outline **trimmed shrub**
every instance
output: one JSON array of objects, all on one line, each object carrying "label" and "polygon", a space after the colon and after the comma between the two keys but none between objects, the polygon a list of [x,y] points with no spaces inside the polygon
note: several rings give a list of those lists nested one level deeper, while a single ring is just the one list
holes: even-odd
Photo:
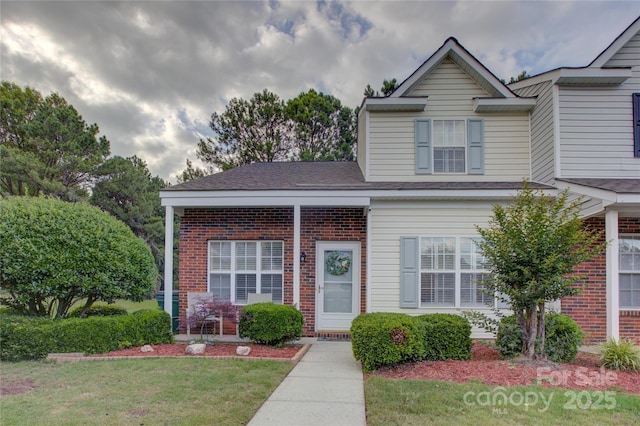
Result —
[{"label": "trimmed shrub", "polygon": [[[85,312],[84,317],[101,316],[110,316],[127,315],[128,311],[124,308],[118,306],[112,305],[93,305]],[[80,317],[83,307],[78,307],[70,310],[68,317]]]},{"label": "trimmed shrub", "polygon": [[247,338],[256,343],[279,347],[290,341],[302,338],[302,331],[304,320],[302,313],[292,306],[281,305],[269,302],[248,305],[243,308],[240,317],[238,329],[240,338]]},{"label": "trimmed shrub", "polygon": [[603,367],[623,371],[640,371],[640,354],[634,347],[634,340],[621,338],[618,342],[614,339],[610,339],[602,345],[600,356]]},{"label": "trimmed shrub", "polygon": [[[570,362],[574,360],[583,339],[583,332],[571,317],[563,314],[554,313],[550,313],[545,316],[545,354],[552,362]],[[503,318],[498,329],[496,340],[496,346],[501,355],[508,357],[512,357],[520,354],[522,350],[522,330],[514,315]]]},{"label": "trimmed shrub", "polygon": [[141,310],[128,315],[82,318],[72,318],[57,320],[10,315],[0,315],[0,359],[4,361],[15,361],[44,358],[47,354],[55,352],[80,352],[88,354],[103,353],[113,350],[148,344],[172,343],[173,339],[169,314],[159,310]]},{"label": "trimmed shrub", "polygon": [[461,316],[453,314],[429,314],[416,317],[419,324],[423,329],[424,335],[424,359],[432,361],[452,359],[465,360],[471,358],[471,349],[472,345],[471,334],[471,326],[468,320]]},{"label": "trimmed shrub", "polygon": [[351,338],[354,357],[361,362],[365,371],[371,371],[383,366],[393,365],[404,362],[419,360],[424,357],[424,327],[415,318],[405,314],[395,313],[368,313],[360,315],[353,320],[351,328]]},{"label": "trimmed shrub", "polygon": [[52,329],[53,320],[46,318],[29,317],[10,314],[0,314],[0,360],[5,361],[16,361],[38,359],[43,359],[50,353],[55,346],[56,342],[53,338]]}]

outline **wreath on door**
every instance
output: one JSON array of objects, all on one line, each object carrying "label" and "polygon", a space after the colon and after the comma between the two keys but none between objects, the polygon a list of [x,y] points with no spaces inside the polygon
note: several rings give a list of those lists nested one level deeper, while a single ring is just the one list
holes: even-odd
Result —
[{"label": "wreath on door", "polygon": [[326,261],[326,267],[328,272],[333,275],[342,275],[348,272],[351,265],[351,258],[346,254],[338,251],[334,251],[327,256]]}]

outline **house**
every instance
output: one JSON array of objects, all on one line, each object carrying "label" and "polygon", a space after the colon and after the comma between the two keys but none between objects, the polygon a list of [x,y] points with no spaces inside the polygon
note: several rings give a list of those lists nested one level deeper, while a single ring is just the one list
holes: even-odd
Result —
[{"label": "house", "polygon": [[580,296],[568,298],[562,301],[561,310],[574,318],[592,341],[603,341],[607,336],[640,338],[640,18],[638,18],[606,49],[586,67],[556,69],[510,85],[511,89],[520,96],[536,96],[537,103],[531,114],[532,164],[532,180],[562,189],[568,188],[572,195],[583,197],[582,215],[589,226],[605,231],[608,247],[605,255],[581,266],[580,272],[588,274],[584,293]]},{"label": "house", "polygon": [[[619,159],[627,168],[610,175],[589,173],[590,163],[567,162],[566,148],[572,141],[564,138],[574,115],[557,110],[563,80],[536,76],[531,88],[524,81],[508,88],[455,39],[451,37],[388,97],[364,99],[358,116],[358,153],[356,162],[304,162],[251,164],[161,190],[162,203],[166,208],[165,291],[172,290],[173,214],[180,215],[180,305],[185,306],[187,292],[209,291],[238,305],[245,304],[249,293],[271,293],[274,302],[297,306],[305,316],[304,335],[334,337],[346,335],[354,317],[363,312],[383,311],[416,314],[487,309],[487,304],[498,303],[481,290],[485,263],[475,248],[476,225],[486,226],[495,203],[508,203],[527,178],[532,186],[552,195],[565,186],[578,195],[586,191],[589,198],[584,204],[586,220],[613,229],[611,206],[616,208],[615,220],[623,229],[618,236],[639,232],[638,211],[640,158]],[[591,63],[597,70],[575,71],[586,82],[598,77],[596,90],[618,90],[635,80],[635,92],[640,92],[639,79],[632,80],[630,66],[612,71],[608,69],[618,56],[613,50],[632,50],[621,57],[640,63],[640,44],[629,39],[605,54],[608,59]],[[630,282],[626,277],[619,279],[620,297],[597,298],[593,303],[617,309],[617,301],[627,296],[625,283],[631,282],[631,300],[640,293],[640,284],[632,272]],[[577,315],[585,300],[577,299],[561,307]],[[605,273],[601,260],[584,267],[598,276]],[[584,179],[606,180],[609,190],[594,187]],[[607,254],[607,265],[619,257],[612,243]],[[620,144],[633,143],[631,132],[622,132]],[[551,100],[535,89],[549,84]],[[225,332],[235,334],[235,326],[227,321]],[[603,158],[613,151],[600,144]],[[627,31],[639,32],[637,20]],[[483,330],[474,330],[474,337],[484,337]],[[629,257],[640,266],[639,254]],[[165,309],[171,311],[170,298],[166,298]],[[629,240],[640,245],[640,236]],[[634,336],[640,337],[637,322]]]}]

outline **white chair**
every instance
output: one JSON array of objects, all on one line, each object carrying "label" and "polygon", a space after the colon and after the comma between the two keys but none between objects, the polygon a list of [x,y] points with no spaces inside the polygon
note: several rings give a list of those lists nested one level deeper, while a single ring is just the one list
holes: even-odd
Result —
[{"label": "white chair", "polygon": [[247,305],[258,303],[272,302],[272,294],[270,293],[263,293],[259,294],[255,293],[248,293],[247,301]]},{"label": "white chair", "polygon": [[212,293],[204,292],[187,292],[187,307],[186,311],[187,327],[187,336],[190,337],[191,333],[190,329],[192,324],[200,323],[201,331],[201,338],[203,328],[206,323],[212,323],[219,322],[220,337],[223,335],[223,317],[213,312],[204,312],[203,307],[206,303],[210,303],[213,301],[213,297]]}]

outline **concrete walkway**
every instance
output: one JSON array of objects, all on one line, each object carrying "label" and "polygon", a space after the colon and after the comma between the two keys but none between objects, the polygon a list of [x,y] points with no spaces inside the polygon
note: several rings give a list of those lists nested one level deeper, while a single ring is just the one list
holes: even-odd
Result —
[{"label": "concrete walkway", "polygon": [[360,364],[354,360],[350,342],[327,342],[314,339],[305,339],[305,343],[313,344],[309,350],[281,383],[249,422],[248,426],[317,426],[329,425],[334,426],[366,426],[363,381],[363,376]]}]

